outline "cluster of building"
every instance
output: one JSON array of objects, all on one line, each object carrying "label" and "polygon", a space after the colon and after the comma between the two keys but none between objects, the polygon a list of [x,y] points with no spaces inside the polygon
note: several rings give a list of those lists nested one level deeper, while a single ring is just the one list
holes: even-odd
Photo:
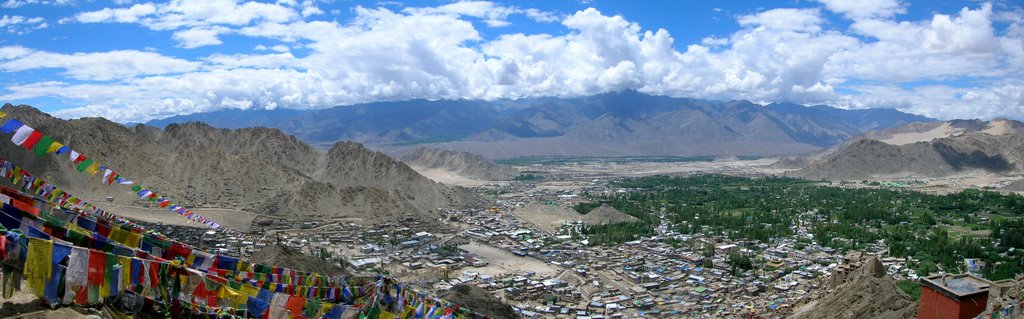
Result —
[{"label": "cluster of building", "polygon": [[[869,256],[877,256],[893,279],[920,280],[904,259],[887,257],[884,243],[876,243],[863,252],[847,253],[810,243],[807,229],[794,229],[797,236],[766,242],[734,240],[719,236],[682,234],[665,225],[656,227],[656,235],[614,246],[592,246],[580,232],[579,222],[567,222],[558,232],[548,233],[510,213],[530,201],[569,206],[579,199],[573,193],[560,189],[538,189],[526,182],[504,185],[516,189],[501,196],[490,209],[438,211],[444,227],[412,220],[366,226],[350,223],[314,221],[293,222],[286,227],[251,235],[233,235],[184,227],[160,226],[186,242],[193,242],[214,251],[246,257],[271,242],[276,241],[326,258],[364,272],[390,272],[423,290],[440,291],[461,284],[475,285],[488,291],[516,308],[523,317],[539,318],[708,317],[738,317],[781,318],[789,315],[797,308],[828,293],[828,289],[841,283]],[[509,253],[507,259],[534,261],[545,269],[521,268],[492,272],[495,261],[463,249],[470,241]],[[990,284],[980,289],[993,294],[986,300],[998,300],[999,307],[982,306],[973,316],[1020,312],[1023,296],[1012,298],[1005,283]],[[921,298],[969,300],[954,289],[944,292],[943,287],[956,286],[957,280],[969,282],[973,279],[947,279],[940,285],[930,277],[920,279],[925,288]],[[590,182],[573,182],[578,191],[613,192],[597,180]],[[731,259],[734,255],[756,260],[756,267],[747,270]],[[969,296],[981,294],[973,289]]]},{"label": "cluster of building", "polygon": [[[563,270],[553,276],[539,276],[527,270],[499,278],[473,276],[471,272],[459,280],[488,289],[522,309],[526,316],[578,318],[607,318],[645,316],[737,316],[755,313],[762,317],[785,316],[795,306],[816,298],[828,282],[826,274],[847,269],[853,256],[844,256],[829,248],[811,245],[795,250],[795,240],[780,240],[773,245],[751,242],[733,242],[726,239],[678,234],[663,228],[660,235],[615,246],[588,246],[584,236],[572,235],[578,224],[568,223],[559,233],[548,234],[509,214],[473,212],[448,212],[449,218],[469,226],[460,233],[462,237],[506,250],[523,258],[534,258]],[[728,259],[734,252],[765,261],[765,268],[738,271],[732,268]],[[895,272],[904,267],[901,260],[888,260]],[[705,257],[706,247],[713,247],[714,254]]]}]

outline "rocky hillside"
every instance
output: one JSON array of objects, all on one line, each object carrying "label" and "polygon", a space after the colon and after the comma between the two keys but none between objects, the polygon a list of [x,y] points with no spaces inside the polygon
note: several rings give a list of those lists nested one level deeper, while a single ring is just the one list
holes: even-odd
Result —
[{"label": "rocky hillside", "polygon": [[348,271],[342,267],[317,257],[307,255],[295,249],[278,243],[267,245],[267,246],[254,253],[250,259],[251,262],[269,265],[293,265],[292,269],[309,272],[314,272],[333,276],[348,275]]},{"label": "rocky hillside", "polygon": [[782,160],[784,164],[806,163],[795,175],[809,178],[840,179],[860,179],[875,176],[904,175],[917,175],[934,177],[950,175],[965,171],[976,170],[1000,174],[1021,172],[1024,162],[1024,123],[1007,120],[986,121],[955,121],[912,125],[896,129],[868,133],[816,155],[799,159],[789,158]]},{"label": "rocky hillside", "polygon": [[872,258],[853,273],[848,281],[836,287],[830,288],[830,292],[825,297],[805,306],[796,312],[790,319],[801,319],[834,318],[841,319],[868,318],[889,319],[916,318],[917,303],[908,295],[902,291],[888,275],[880,261],[876,258]]},{"label": "rocky hillside", "polygon": [[[324,152],[278,130],[265,128],[220,129],[199,123],[174,124],[162,129],[141,125],[126,127],[101,118],[86,118],[67,121],[56,118],[30,107],[5,105],[2,111],[70,146],[74,149],[111,167],[123,175],[170,197],[186,207],[219,207],[237,209],[273,218],[286,217],[317,216],[323,218],[358,217],[373,222],[409,216],[424,220],[434,220],[433,215],[437,208],[476,205],[478,198],[466,190],[432,182],[405,165],[381,153],[369,150],[356,143],[338,142]],[[0,154],[72,192],[87,197],[115,196],[115,204],[131,205],[134,198],[126,187],[101,185],[99,178],[75,171],[68,160],[51,154],[42,158],[11,143],[0,143]]]},{"label": "rocky hillside", "polygon": [[497,164],[492,160],[468,152],[454,151],[423,147],[418,147],[408,154],[401,156],[400,160],[414,169],[439,170],[445,171],[472,179],[491,180],[506,180],[518,175],[517,171],[511,167]]},{"label": "rocky hillside", "polygon": [[279,128],[315,145],[330,145],[339,140],[352,140],[389,152],[399,153],[424,144],[437,148],[465,151],[496,159],[526,156],[640,156],[666,155],[685,156],[710,155],[766,155],[808,152],[834,145],[866,131],[901,126],[909,123],[934,121],[928,118],[888,109],[845,110],[824,106],[805,106],[788,103],[761,105],[742,100],[725,102],[649,95],[633,91],[626,91],[574,98],[538,98],[491,101],[411,100],[336,107],[322,110],[234,110],[178,116],[150,122],[156,127],[199,120],[217,127],[234,128],[263,126]]},{"label": "rocky hillside", "polygon": [[941,122],[914,123],[909,125],[886,129],[865,132],[859,138],[878,140],[887,144],[896,145],[904,145],[919,142],[928,142],[940,138],[951,138],[973,133],[982,133],[995,136],[1004,135],[1019,135],[1024,134],[1024,123],[1005,119],[997,119],[990,121],[976,120],[956,120]]},{"label": "rocky hillside", "polygon": [[489,318],[502,319],[510,319],[519,318],[512,307],[502,302],[485,290],[475,286],[470,285],[460,284],[445,292],[440,295],[441,299],[451,302],[470,309]]}]

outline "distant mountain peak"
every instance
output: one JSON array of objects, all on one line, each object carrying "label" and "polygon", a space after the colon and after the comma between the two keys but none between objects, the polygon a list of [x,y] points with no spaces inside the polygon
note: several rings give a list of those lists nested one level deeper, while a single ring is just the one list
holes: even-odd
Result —
[{"label": "distant mountain peak", "polygon": [[871,109],[846,110],[829,107],[809,107],[787,102],[774,103],[763,106],[741,99],[728,102],[650,95],[631,89],[573,98],[535,98],[493,101],[441,100],[436,101],[418,100],[381,102],[305,111],[292,110],[215,112],[174,117],[148,123],[159,128],[174,123],[201,121],[216,127],[233,129],[258,126],[278,128],[307,142],[326,149],[338,141],[351,140],[382,150],[410,149],[422,145],[467,151],[493,158],[528,156],[747,155],[766,155],[805,152],[834,145],[868,130],[901,126],[909,123],[935,121],[928,118],[892,110]]}]

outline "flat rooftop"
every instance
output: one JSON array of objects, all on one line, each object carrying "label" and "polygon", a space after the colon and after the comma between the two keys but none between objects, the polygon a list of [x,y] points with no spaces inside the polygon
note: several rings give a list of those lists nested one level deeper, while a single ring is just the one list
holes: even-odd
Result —
[{"label": "flat rooftop", "polygon": [[926,277],[921,279],[923,283],[937,290],[945,293],[955,298],[963,297],[988,292],[991,282],[973,275],[967,274],[960,274],[958,275],[938,275]]}]

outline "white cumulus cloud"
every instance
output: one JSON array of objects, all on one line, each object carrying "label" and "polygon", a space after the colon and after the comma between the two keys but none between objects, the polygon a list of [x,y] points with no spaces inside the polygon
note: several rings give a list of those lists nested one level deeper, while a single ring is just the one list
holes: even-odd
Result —
[{"label": "white cumulus cloud", "polygon": [[[893,1],[852,2],[825,0],[817,8],[774,8],[735,17],[738,29],[730,34],[704,37],[699,43],[676,43],[670,32],[591,8],[565,15],[480,1],[455,2],[433,7],[354,7],[352,19],[326,18],[315,2],[298,0],[261,3],[225,0],[207,1],[175,0],[165,3],[140,3],[124,8],[111,8],[77,14],[72,22],[135,23],[150,29],[172,31],[170,38],[184,48],[219,45],[225,33],[257,39],[250,52],[215,53],[192,60],[135,50],[62,54],[17,46],[0,47],[0,70],[11,72],[38,69],[60,69],[65,79],[27,80],[0,90],[0,99],[13,100],[45,96],[61,98],[82,105],[57,112],[65,117],[102,115],[120,121],[142,121],[166,116],[231,108],[319,108],[376,101],[418,98],[443,99],[488,99],[554,96],[578,96],[627,89],[662,95],[728,100],[747,99],[759,102],[783,101],[856,107],[895,107],[934,117],[1024,117],[1024,85],[1019,74],[1024,74],[1024,30],[1018,9],[1001,10],[990,4],[981,4],[916,20],[899,19],[909,4]],[[505,33],[486,39],[478,29],[508,25],[512,15],[521,15],[537,23],[558,21],[558,33]],[[840,28],[826,19],[830,11],[851,22]]]},{"label": "white cumulus cloud", "polygon": [[898,14],[906,13],[906,4],[902,3],[898,0],[817,0],[822,3],[830,10],[844,15],[852,19],[871,18],[890,18]]}]

